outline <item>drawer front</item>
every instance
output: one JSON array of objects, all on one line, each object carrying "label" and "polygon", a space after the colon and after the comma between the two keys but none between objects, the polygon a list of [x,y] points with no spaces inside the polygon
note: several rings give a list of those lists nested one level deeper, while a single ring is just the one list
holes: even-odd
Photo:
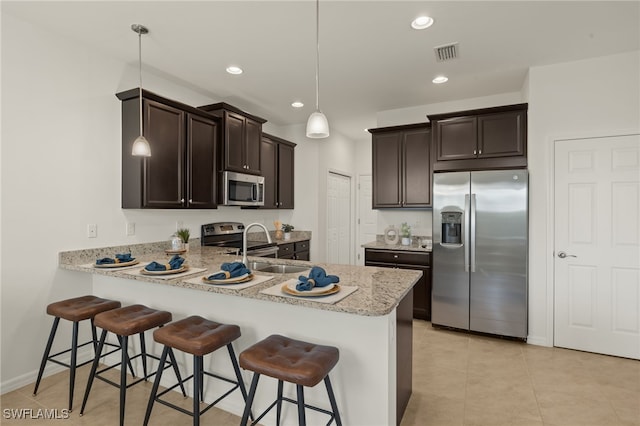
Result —
[{"label": "drawer front", "polygon": [[423,266],[431,266],[431,253],[425,252],[396,251],[390,250],[367,249],[365,251],[365,260],[369,262],[377,262]]},{"label": "drawer front", "polygon": [[296,252],[303,251],[308,251],[309,249],[309,245],[310,241],[308,240],[306,240],[304,241],[295,242],[294,245],[294,249]]},{"label": "drawer front", "polygon": [[292,255],[294,252],[294,243],[288,243],[284,244],[279,244],[278,246],[279,248],[278,257],[283,257],[286,255]]}]

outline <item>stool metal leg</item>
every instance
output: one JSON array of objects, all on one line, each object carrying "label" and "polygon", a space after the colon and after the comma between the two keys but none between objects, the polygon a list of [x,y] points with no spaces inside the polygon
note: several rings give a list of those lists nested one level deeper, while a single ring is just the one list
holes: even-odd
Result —
[{"label": "stool metal leg", "polygon": [[[129,361],[127,346],[128,344],[128,336],[122,336],[123,346],[121,350],[121,366],[120,371],[121,375],[120,382],[120,426],[124,426],[124,418],[125,410],[126,394],[127,386],[126,369],[125,367]],[[144,359],[144,355],[142,358]]]},{"label": "stool metal leg", "polygon": [[59,317],[55,317],[52,326],[50,333],[43,356],[37,379],[33,393],[34,397],[36,395],[38,390],[39,386],[50,352],[54,339],[60,319]]},{"label": "stool metal leg", "polygon": [[69,395],[69,400],[68,407],[70,413],[72,410],[73,400],[75,380],[76,370],[77,357],[78,337],[78,330],[79,322],[75,321],[72,328],[72,346],[71,351],[70,372]]},{"label": "stool metal leg", "polygon": [[139,332],[142,357],[143,371],[143,375],[145,382],[147,379],[147,367],[146,350],[146,346],[144,332],[141,332],[140,334]]},{"label": "stool metal leg", "polygon": [[164,370],[161,366],[165,363],[167,355],[171,349],[167,346],[165,346],[160,359],[160,363],[158,369],[151,392],[145,415],[143,426],[147,426],[149,421],[153,406],[155,401],[159,386],[163,370]]},{"label": "stool metal leg", "polygon": [[202,356],[194,355],[193,359],[194,367],[194,371],[193,376],[194,380],[193,403],[193,426],[199,426],[200,420],[200,402],[202,399],[203,385],[202,360]]},{"label": "stool metal leg", "polygon": [[304,390],[302,385],[296,385],[297,392],[297,396],[298,416],[299,426],[306,426],[305,408],[304,403]]},{"label": "stool metal leg", "polygon": [[[169,352],[168,350],[168,355],[172,364],[174,371],[175,374],[179,383],[182,393],[184,397],[188,397],[180,374],[177,361],[174,354],[173,350],[169,347],[168,346]],[[163,369],[164,362],[162,362],[158,365],[158,369]]]},{"label": "stool metal leg", "polygon": [[[235,353],[231,343],[230,342],[227,346],[228,351],[240,389],[240,390],[246,405],[247,397],[247,393],[245,385],[243,380]],[[253,422],[254,419],[254,415],[250,411],[250,417]]]},{"label": "stool metal leg", "polygon": [[260,374],[254,372],[250,388],[245,407],[241,421],[241,426],[246,426],[249,416],[251,410],[251,406],[254,398]]},{"label": "stool metal leg", "polygon": [[[131,373],[131,375],[135,377],[135,373],[134,371],[131,363],[129,359],[128,366]],[[117,339],[119,342],[121,348],[123,347],[122,342],[122,337],[118,335],[116,335]]]},{"label": "stool metal leg", "polygon": [[103,348],[107,333],[107,330],[103,330],[100,339],[98,346],[97,352],[93,362],[91,370],[89,374],[88,382],[86,387],[81,409],[80,414],[82,416],[85,408],[92,385],[97,369],[99,361],[100,356]]},{"label": "stool metal leg", "polygon": [[278,380],[277,397],[277,404],[276,425],[278,426],[280,425],[281,413],[282,404],[283,386],[283,382],[282,380]]},{"label": "stool metal leg", "polygon": [[341,420],[333,391],[330,380],[328,374],[324,380],[327,391],[334,416],[335,421],[337,426],[342,426]]},{"label": "stool metal leg", "polygon": [[97,349],[98,341],[96,327],[95,328],[94,318],[91,318],[90,321],[91,323],[92,339],[94,350],[94,354],[96,353]]}]

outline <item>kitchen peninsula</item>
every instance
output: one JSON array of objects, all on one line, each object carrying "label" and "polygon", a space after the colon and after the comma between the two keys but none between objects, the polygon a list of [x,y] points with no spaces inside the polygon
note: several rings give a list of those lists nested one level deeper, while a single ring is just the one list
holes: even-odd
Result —
[{"label": "kitchen peninsula", "polygon": [[[141,262],[137,269],[141,269],[145,262],[167,260],[169,256],[164,252],[166,242],[63,252],[59,256],[60,268],[87,273],[95,295],[120,300],[124,305],[138,303],[172,312],[174,321],[190,315],[200,315],[219,322],[238,324],[243,336],[234,343],[237,353],[271,334],[281,334],[292,338],[339,347],[340,359],[331,376],[338,405],[344,424],[368,426],[399,424],[411,392],[412,314],[413,287],[422,275],[419,271],[345,265],[322,264],[282,259],[249,258],[272,263],[323,267],[330,274],[340,276],[340,286],[357,286],[357,290],[334,304],[324,303],[308,298],[296,298],[263,294],[262,291],[297,277],[300,273],[278,274],[254,271],[256,275],[272,276],[271,280],[240,290],[206,284],[197,280],[219,270],[221,263],[240,260],[238,256],[227,249],[194,245],[184,256],[191,268],[207,268],[199,273],[172,279],[130,274],[131,269],[95,269],[90,265],[98,258],[129,251]],[[324,387],[320,385],[305,391],[305,402],[326,407],[328,402]],[[265,407],[273,401],[276,384],[275,379],[265,378],[264,383],[273,382],[273,392],[266,386],[256,396],[254,407]],[[238,392],[220,403],[220,408],[238,415],[243,411],[243,400]],[[213,371],[226,376],[231,369],[227,358],[214,356],[211,361]],[[224,385],[211,380],[205,392],[205,400],[213,400],[225,390]],[[308,424],[324,424],[327,420],[325,415],[308,409]],[[283,408],[284,424],[297,418],[296,407],[286,403]],[[187,358],[177,354],[181,370],[191,371]],[[275,410],[260,422],[266,425],[275,424]],[[163,385],[170,385],[173,378],[169,373],[163,376]],[[295,396],[295,388],[285,385],[285,394]],[[159,353],[159,345],[153,344],[147,350]],[[246,383],[250,381],[250,374],[243,372]]]}]

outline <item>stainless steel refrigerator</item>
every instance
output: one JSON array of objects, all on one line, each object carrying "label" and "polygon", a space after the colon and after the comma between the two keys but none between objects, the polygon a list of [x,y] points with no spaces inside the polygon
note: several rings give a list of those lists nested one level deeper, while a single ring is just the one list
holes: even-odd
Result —
[{"label": "stainless steel refrigerator", "polygon": [[492,334],[527,339],[527,296],[528,279],[527,268],[528,246],[528,175],[526,170],[488,171],[439,173],[434,174],[433,211],[433,261],[432,324]]}]

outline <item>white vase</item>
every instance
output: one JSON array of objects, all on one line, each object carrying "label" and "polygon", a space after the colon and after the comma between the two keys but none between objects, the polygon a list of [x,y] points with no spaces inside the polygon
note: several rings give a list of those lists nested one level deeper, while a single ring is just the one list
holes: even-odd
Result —
[{"label": "white vase", "polygon": [[184,243],[184,247],[185,251],[187,251],[188,253],[189,249],[189,243]]},{"label": "white vase", "polygon": [[285,242],[286,240],[290,240],[291,238],[291,233],[289,232],[285,232],[284,234],[284,238]]},{"label": "white vase", "polygon": [[409,237],[402,237],[402,245],[407,246],[411,245],[411,238]]}]

